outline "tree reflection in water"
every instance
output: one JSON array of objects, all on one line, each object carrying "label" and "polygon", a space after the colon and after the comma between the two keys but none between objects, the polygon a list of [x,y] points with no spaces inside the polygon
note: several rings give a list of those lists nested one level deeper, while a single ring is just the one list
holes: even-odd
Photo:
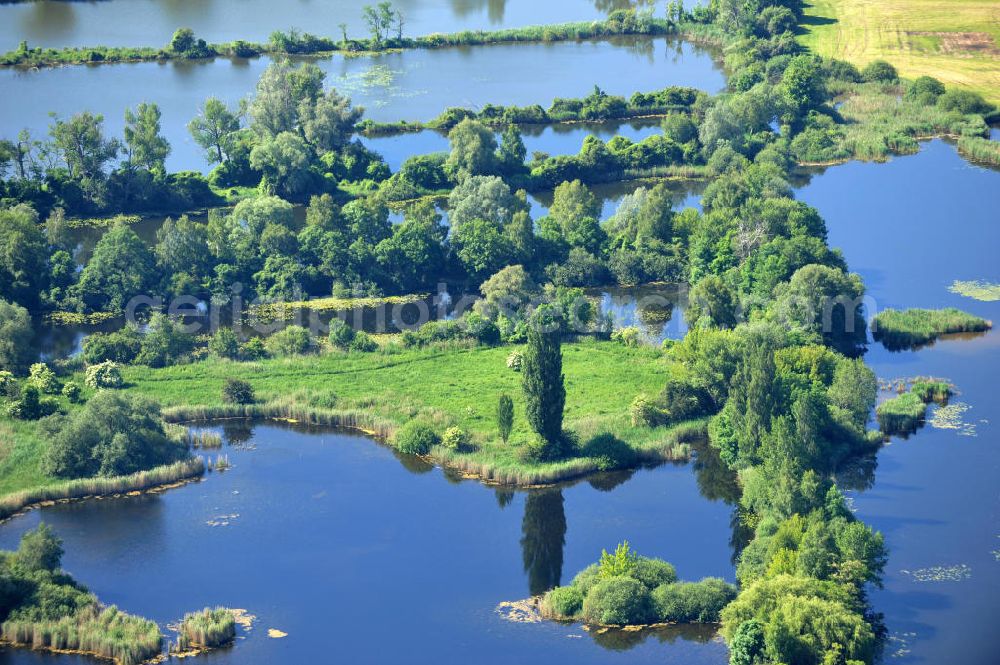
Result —
[{"label": "tree reflection in water", "polygon": [[563,551],[567,526],[564,508],[564,499],[561,490],[542,490],[526,493],[521,542],[524,571],[528,574],[529,591],[532,596],[540,594],[560,584],[563,562]]}]

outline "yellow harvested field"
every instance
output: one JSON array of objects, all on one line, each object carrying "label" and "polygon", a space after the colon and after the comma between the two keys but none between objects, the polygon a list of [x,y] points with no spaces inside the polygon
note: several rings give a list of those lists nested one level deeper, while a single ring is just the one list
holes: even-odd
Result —
[{"label": "yellow harvested field", "polygon": [[801,42],[820,55],[847,60],[861,67],[875,59],[885,59],[894,65],[904,77],[914,78],[921,75],[930,75],[948,84],[976,90],[992,102],[1000,103],[1000,0],[811,0],[806,8],[805,31],[800,37]]}]

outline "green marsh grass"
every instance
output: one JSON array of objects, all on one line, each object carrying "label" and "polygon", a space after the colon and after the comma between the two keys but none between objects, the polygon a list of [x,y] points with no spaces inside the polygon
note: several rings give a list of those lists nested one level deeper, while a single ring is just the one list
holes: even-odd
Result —
[{"label": "green marsh grass", "polygon": [[0,496],[0,519],[5,519],[31,506],[46,502],[79,499],[90,497],[114,495],[160,487],[195,478],[202,475],[205,469],[204,461],[197,457],[125,476],[85,478],[46,484]]},{"label": "green marsh grass", "polygon": [[884,310],[875,315],[872,328],[874,339],[882,343],[887,349],[896,350],[911,348],[930,343],[945,334],[985,332],[992,327],[989,321],[954,308],[933,309]]},{"label": "green marsh grass", "polygon": [[[510,370],[505,362],[511,347],[460,347],[401,349],[390,342],[382,350],[368,354],[333,352],[244,363],[216,359],[161,369],[130,367],[125,370],[131,389],[165,404],[164,417],[173,423],[190,423],[226,418],[280,419],[304,424],[361,431],[381,441],[388,441],[399,426],[417,416],[432,423],[439,435],[454,425],[469,434],[469,443],[458,452],[439,446],[431,450],[430,457],[459,471],[497,483],[524,485],[556,482],[606,468],[599,458],[579,457],[536,465],[522,461],[518,452],[533,436],[526,423],[519,374]],[[563,345],[567,393],[565,425],[585,445],[600,434],[612,434],[635,452],[637,462],[686,458],[689,444],[704,432],[704,422],[697,421],[668,428],[633,427],[627,410],[636,393],[658,393],[670,372],[670,364],[660,350],[648,347],[630,348],[608,342],[587,340]],[[495,398],[501,391],[513,396],[515,407],[514,426],[507,446],[500,439],[495,430]],[[230,377],[250,381],[260,401],[250,405],[224,404],[219,397],[222,384]]]},{"label": "green marsh grass", "polygon": [[225,608],[218,607],[214,609],[206,608],[199,612],[190,613],[185,616],[180,624],[178,644],[180,651],[186,651],[192,648],[216,648],[230,644],[235,639],[236,631],[236,623],[233,613]]},{"label": "green marsh grass", "polygon": [[897,397],[886,400],[876,407],[876,417],[882,432],[887,435],[899,435],[904,436],[914,433],[923,423],[926,415],[927,405],[920,396],[912,392],[907,392]]},{"label": "green marsh grass", "polygon": [[113,660],[120,665],[137,665],[160,655],[162,648],[162,635],[156,623],[142,618],[126,614],[115,607],[101,608],[96,605],[79,610],[75,615],[55,620],[33,622],[20,620],[3,622],[1,630],[3,639],[16,645],[39,649],[86,653]]}]

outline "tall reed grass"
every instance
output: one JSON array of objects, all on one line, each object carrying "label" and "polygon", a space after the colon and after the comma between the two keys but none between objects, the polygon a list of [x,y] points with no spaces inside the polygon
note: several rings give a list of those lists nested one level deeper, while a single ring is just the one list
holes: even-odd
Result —
[{"label": "tall reed grass", "polygon": [[980,137],[961,137],[957,143],[957,148],[960,154],[972,161],[992,166],[1000,166],[1000,141],[995,141]]},{"label": "tall reed grass", "polygon": [[115,607],[101,608],[96,604],[81,610],[74,615],[56,620],[31,622],[19,620],[5,621],[0,629],[3,639],[13,644],[38,649],[48,649],[60,651],[77,651],[116,661],[120,665],[138,665],[161,654],[163,638],[159,628],[155,622],[121,612]]},{"label": "tall reed grass", "polygon": [[231,643],[236,638],[235,619],[232,612],[226,608],[218,607],[214,609],[205,608],[203,611],[186,614],[180,625],[178,643],[179,650],[184,651],[194,648],[217,648]]},{"label": "tall reed grass", "polygon": [[202,458],[192,458],[129,475],[117,477],[76,479],[29,489],[5,495],[0,498],[0,520],[5,519],[29,507],[43,502],[78,499],[119,494],[150,489],[194,478],[202,475],[206,469]]}]

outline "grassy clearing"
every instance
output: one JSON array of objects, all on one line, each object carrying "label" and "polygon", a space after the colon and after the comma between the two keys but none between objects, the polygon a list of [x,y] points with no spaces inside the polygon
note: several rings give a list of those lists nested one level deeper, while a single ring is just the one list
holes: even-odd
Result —
[{"label": "grassy clearing", "polygon": [[923,75],[933,76],[946,84],[974,90],[993,102],[1000,102],[1000,5],[994,0],[811,0],[806,8],[806,17],[801,42],[816,53],[849,61],[861,67],[878,58],[888,60],[905,76],[912,78]]},{"label": "grassy clearing", "polygon": [[[417,416],[427,419],[442,432],[449,426],[458,426],[468,434],[471,445],[457,452],[435,447],[431,456],[469,474],[506,484],[538,484],[572,477],[607,467],[606,451],[590,450],[586,456],[560,462],[532,464],[520,460],[518,452],[532,436],[525,418],[520,375],[505,366],[511,347],[475,348],[388,350],[368,354],[335,352],[249,363],[214,360],[155,370],[143,367],[128,368],[124,374],[131,389],[161,402],[171,420],[198,419],[230,416],[277,417],[324,425],[354,427],[385,439],[402,424]],[[687,455],[686,442],[697,438],[703,430],[702,422],[655,429],[631,425],[628,406],[638,393],[656,394],[662,389],[671,367],[656,348],[629,348],[610,342],[584,341],[563,345],[567,397],[565,426],[578,435],[583,446],[600,434],[611,433],[627,445],[629,458],[635,462]],[[260,403],[247,406],[222,404],[221,389],[228,377],[250,381]],[[502,391],[514,397],[515,421],[509,444],[502,444],[495,426],[496,399]]]},{"label": "grassy clearing", "polygon": [[944,334],[975,332],[983,332],[991,328],[989,321],[954,308],[946,308],[938,310],[918,309],[897,310],[886,309],[875,316],[872,328],[874,338],[890,350],[910,348],[932,342]]}]

